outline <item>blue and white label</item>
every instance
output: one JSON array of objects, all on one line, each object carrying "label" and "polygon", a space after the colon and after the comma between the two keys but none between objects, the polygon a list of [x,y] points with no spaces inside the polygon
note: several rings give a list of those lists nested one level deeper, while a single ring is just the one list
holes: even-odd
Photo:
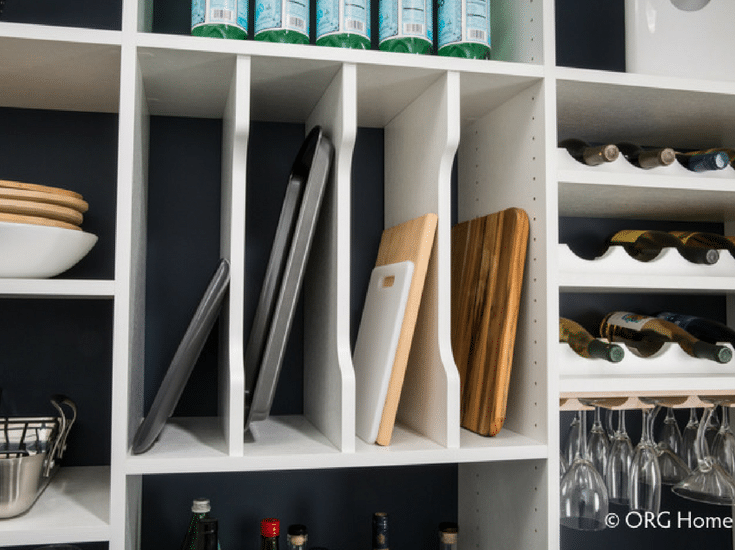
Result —
[{"label": "blue and white label", "polygon": [[439,49],[447,45],[465,42],[477,43],[490,46],[490,0],[440,0],[438,4],[438,24],[439,28],[438,41]]},{"label": "blue and white label", "polygon": [[370,0],[317,0],[316,9],[317,39],[327,35],[348,33],[361,35],[368,39],[370,38]]},{"label": "blue and white label", "polygon": [[255,35],[267,30],[292,30],[303,34],[308,37],[309,33],[309,23],[308,0],[260,0],[256,3],[255,14]]},{"label": "blue and white label", "polygon": [[381,43],[388,39],[408,37],[421,37],[433,43],[432,0],[380,0],[379,9],[379,19],[380,23],[379,36]]},{"label": "blue and white label", "polygon": [[247,32],[247,14],[248,4],[247,0],[192,0],[192,28],[208,24],[225,24],[240,27],[243,31]]}]

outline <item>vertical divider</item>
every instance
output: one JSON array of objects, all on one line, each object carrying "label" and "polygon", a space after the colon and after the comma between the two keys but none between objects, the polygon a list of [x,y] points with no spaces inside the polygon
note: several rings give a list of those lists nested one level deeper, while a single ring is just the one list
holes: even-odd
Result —
[{"label": "vertical divider", "polygon": [[355,64],[344,64],[306,121],[307,132],[319,124],[335,146],[333,165],[313,243],[304,286],[305,317],[304,326],[304,415],[342,452],[355,452],[355,378],[349,337],[350,317],[350,201],[352,156],[357,132],[357,80]]},{"label": "vertical divider", "polygon": [[438,225],[405,377],[397,417],[400,422],[450,449],[459,447],[459,376],[452,354],[450,330],[451,305],[450,271],[451,173],[460,135],[459,74],[450,71],[445,73],[387,125],[384,132],[385,152],[385,224],[388,228],[431,212],[438,215]]},{"label": "vertical divider", "polygon": [[250,123],[250,57],[238,56],[235,61],[232,81],[223,117],[221,217],[221,231],[220,254],[230,262],[230,279],[229,292],[223,308],[221,322],[219,388],[219,415],[229,455],[242,457],[245,402],[244,344],[245,234],[247,151]]},{"label": "vertical divider", "polygon": [[113,333],[111,437],[110,521],[110,550],[133,549],[137,541],[130,537],[140,529],[140,491],[128,492],[124,464],[134,435],[143,415],[146,252],[147,188],[149,137],[149,116],[142,77],[134,44],[124,43],[121,54],[121,88],[120,92],[115,260],[115,287]]}]

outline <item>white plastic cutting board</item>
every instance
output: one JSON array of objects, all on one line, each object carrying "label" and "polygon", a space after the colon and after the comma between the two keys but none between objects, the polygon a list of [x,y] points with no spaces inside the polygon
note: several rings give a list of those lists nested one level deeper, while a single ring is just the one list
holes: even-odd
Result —
[{"label": "white plastic cutting board", "polygon": [[356,379],[356,434],[368,443],[374,443],[377,437],[406,308],[415,264],[411,260],[375,267],[372,271],[359,328],[353,357]]}]

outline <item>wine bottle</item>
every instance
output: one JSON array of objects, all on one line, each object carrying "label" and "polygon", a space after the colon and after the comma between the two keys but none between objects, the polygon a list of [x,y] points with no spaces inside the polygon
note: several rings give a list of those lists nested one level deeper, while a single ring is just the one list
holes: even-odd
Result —
[{"label": "wine bottle", "polygon": [[721,342],[728,342],[735,346],[735,330],[720,322],[709,319],[696,316],[669,312],[660,312],[657,317],[673,323],[685,330],[693,336],[703,341],[713,344]]},{"label": "wine bottle", "polygon": [[181,546],[181,550],[196,550],[198,542],[201,538],[200,524],[200,520],[210,518],[211,505],[209,499],[203,498],[198,498],[193,500],[191,510],[191,517],[188,529]]},{"label": "wine bottle", "polygon": [[560,318],[559,329],[559,338],[560,342],[566,342],[578,355],[588,358],[601,358],[613,363],[621,361],[624,356],[624,352],[623,348],[616,344],[611,344],[595,338],[579,324],[571,320],[564,318]]},{"label": "wine bottle", "polygon": [[719,235],[714,233],[700,232],[670,231],[670,233],[678,238],[686,247],[698,247],[712,249],[719,249],[728,250],[735,258],[735,241],[728,237]]},{"label": "wine bottle", "polygon": [[372,546],[373,550],[389,550],[388,529],[388,514],[384,512],[377,512],[373,514],[372,523]]},{"label": "wine bottle", "polygon": [[219,546],[218,537],[218,520],[210,517],[198,519],[199,525],[200,536],[195,547],[198,550],[218,550]]},{"label": "wine bottle", "polygon": [[457,523],[451,522],[443,522],[439,524],[439,541],[438,550],[458,550],[458,527]]},{"label": "wine bottle", "polygon": [[671,148],[654,148],[648,149],[632,143],[626,142],[616,143],[622,155],[632,164],[640,168],[647,169],[663,166],[671,165],[676,159],[676,152]]},{"label": "wine bottle", "polygon": [[639,261],[646,262],[651,260],[658,256],[663,248],[671,247],[677,249],[681,256],[692,263],[703,264],[715,264],[719,258],[719,253],[716,249],[704,248],[685,243],[674,235],[665,231],[645,230],[621,230],[608,239],[608,244],[622,246],[630,256]]},{"label": "wine bottle", "polygon": [[728,363],[732,357],[732,352],[728,347],[705,342],[695,337],[677,325],[666,320],[628,312],[617,311],[609,314],[602,321],[600,327],[600,334],[611,342],[623,342],[637,354],[643,357],[647,357],[656,353],[667,342],[675,342],[688,354],[693,357],[707,359],[720,363]]},{"label": "wine bottle", "polygon": [[727,153],[721,150],[715,149],[686,152],[677,152],[677,160],[686,168],[694,172],[701,172],[721,170],[726,168],[730,164],[730,159]]},{"label": "wine bottle", "polygon": [[261,521],[261,539],[260,550],[279,550],[279,545],[280,521],[275,518],[266,518]]},{"label": "wine bottle", "polygon": [[597,145],[593,146],[582,140],[578,139],[567,139],[560,142],[559,146],[566,149],[571,156],[576,160],[582,163],[593,166],[614,161],[619,157],[619,150],[617,146],[612,144]]},{"label": "wine bottle", "polygon": [[299,524],[293,524],[288,527],[287,534],[287,550],[305,550],[308,539],[308,532],[306,526]]}]

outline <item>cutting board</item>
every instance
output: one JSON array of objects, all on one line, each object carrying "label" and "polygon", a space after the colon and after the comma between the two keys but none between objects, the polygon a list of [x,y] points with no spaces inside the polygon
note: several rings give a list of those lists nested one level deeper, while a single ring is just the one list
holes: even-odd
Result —
[{"label": "cutting board", "polygon": [[404,317],[389,381],[385,404],[383,409],[376,444],[389,446],[392,435],[410,350],[417,319],[437,225],[437,214],[430,213],[385,230],[382,235],[375,267],[409,261],[413,262],[414,266]]},{"label": "cutting board", "polygon": [[356,434],[368,443],[376,443],[380,424],[407,304],[414,265],[411,261],[399,262],[373,268],[369,283],[357,336],[353,358],[356,381]]},{"label": "cutting board", "polygon": [[512,364],[518,315],[529,230],[528,216],[522,209],[510,208],[499,212],[458,224],[452,230],[452,344],[456,363],[460,377],[461,399],[461,426],[482,435],[497,435],[505,420],[508,389]]}]

